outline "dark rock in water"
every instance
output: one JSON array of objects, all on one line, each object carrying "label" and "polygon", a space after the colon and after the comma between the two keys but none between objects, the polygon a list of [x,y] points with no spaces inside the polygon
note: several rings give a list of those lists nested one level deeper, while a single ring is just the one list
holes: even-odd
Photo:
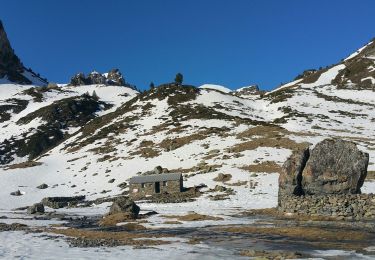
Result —
[{"label": "dark rock in water", "polygon": [[19,196],[23,195],[20,190],[16,190],[18,191],[12,192],[11,191],[10,195],[15,196]]},{"label": "dark rock in water", "polygon": [[44,205],[41,203],[37,203],[27,208],[27,213],[30,214],[43,213],[45,212]]},{"label": "dark rock in water", "polygon": [[309,148],[305,148],[305,149],[294,151],[290,157],[284,162],[279,178],[279,198],[284,195],[297,195],[299,196],[304,194],[301,183],[302,179],[302,172],[304,168],[309,157]]},{"label": "dark rock in water", "polygon": [[305,193],[310,195],[315,194],[357,194],[361,192],[361,188],[367,175],[367,170],[369,159],[369,154],[361,151],[357,147],[355,143],[338,139],[326,139],[316,145],[312,151],[302,174],[302,187]]},{"label": "dark rock in water", "polygon": [[83,194],[82,196],[64,197],[47,197],[43,199],[41,203],[45,206],[56,209],[61,208],[68,206],[74,206],[83,201],[84,199],[85,201],[85,197]]},{"label": "dark rock in water", "polygon": [[42,184],[36,187],[39,189],[45,189],[49,187],[47,184],[44,183]]},{"label": "dark rock in water", "polygon": [[136,205],[133,200],[127,197],[120,197],[114,201],[110,209],[109,213],[110,215],[120,213],[125,213],[129,214],[129,217],[134,219],[137,218],[140,210],[139,206]]}]

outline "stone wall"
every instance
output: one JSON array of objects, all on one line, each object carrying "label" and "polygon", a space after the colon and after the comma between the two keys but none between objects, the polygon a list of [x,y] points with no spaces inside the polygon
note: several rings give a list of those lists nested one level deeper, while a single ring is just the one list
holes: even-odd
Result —
[{"label": "stone wall", "polygon": [[[130,184],[130,188],[129,190],[131,195],[140,196],[151,195],[155,194],[155,183],[144,183],[142,188],[142,184]],[[160,184],[160,193],[172,193],[181,192],[182,190],[182,181],[164,181],[166,182],[161,181]]]},{"label": "stone wall", "polygon": [[332,194],[328,195],[318,195],[296,196],[293,195],[289,196],[284,196],[282,200],[279,200],[279,204],[278,211],[285,213],[292,213],[298,215],[320,216],[327,217],[333,217],[339,220],[366,220],[375,219],[375,194]]}]

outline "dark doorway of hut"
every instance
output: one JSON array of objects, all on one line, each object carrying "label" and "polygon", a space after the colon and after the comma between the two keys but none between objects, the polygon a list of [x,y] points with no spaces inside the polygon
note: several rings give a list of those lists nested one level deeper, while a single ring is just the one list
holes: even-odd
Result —
[{"label": "dark doorway of hut", "polygon": [[155,182],[155,193],[160,193],[160,182]]}]

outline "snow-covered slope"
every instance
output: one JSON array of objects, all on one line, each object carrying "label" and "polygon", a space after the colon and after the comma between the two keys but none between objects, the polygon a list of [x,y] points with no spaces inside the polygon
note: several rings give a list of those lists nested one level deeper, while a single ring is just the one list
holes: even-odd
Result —
[{"label": "snow-covered slope", "polygon": [[[356,55],[334,66],[315,72],[264,95],[255,93],[243,96],[220,86],[204,85],[199,88],[169,84],[141,93],[125,87],[92,85],[72,87],[61,85],[56,89],[30,90],[31,86],[11,85],[2,85],[0,89],[2,121],[0,125],[2,147],[18,148],[3,141],[11,139],[30,141],[29,134],[42,126],[50,128],[54,124],[44,118],[40,111],[51,111],[51,106],[65,104],[68,98],[76,100],[89,91],[89,101],[100,106],[100,110],[88,113],[86,119],[66,121],[66,117],[52,117],[55,123],[62,118],[68,123],[59,129],[63,134],[61,139],[34,157],[33,163],[13,165],[28,159],[18,156],[12,149],[6,153],[16,157],[14,161],[5,162],[0,174],[0,182],[6,184],[0,191],[0,196],[7,199],[0,202],[0,209],[8,209],[32,204],[47,196],[85,195],[90,199],[120,194],[123,190],[119,185],[138,173],[151,170],[158,164],[172,172],[183,172],[186,187],[205,183],[209,189],[221,184],[235,191],[225,200],[213,200],[212,195],[223,194],[219,192],[206,193],[196,201],[179,206],[158,205],[158,212],[193,210],[205,213],[208,209],[216,214],[226,214],[235,210],[275,206],[277,202],[277,179],[280,166],[293,150],[309,144],[314,144],[327,137],[340,137],[357,142],[363,150],[370,153],[369,170],[375,170],[375,125],[375,102],[374,85],[360,84],[372,76],[375,59],[371,59],[373,44],[369,44]],[[231,180],[224,183],[212,180],[220,173],[232,174]],[[375,186],[368,181],[363,188],[364,192],[371,192]],[[10,192],[20,189],[24,196],[9,196]],[[49,188],[42,190],[35,188],[42,183],[48,184]],[[362,69],[356,72],[342,72],[353,67]],[[152,204],[142,204],[143,208],[153,208]],[[96,94],[100,99],[91,100]],[[111,108],[105,105],[112,104]]]}]

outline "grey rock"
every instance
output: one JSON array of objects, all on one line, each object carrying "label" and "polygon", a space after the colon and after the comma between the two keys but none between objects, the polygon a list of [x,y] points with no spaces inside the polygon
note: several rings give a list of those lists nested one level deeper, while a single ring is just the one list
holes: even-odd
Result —
[{"label": "grey rock", "polygon": [[127,197],[119,197],[121,198],[117,198],[113,203],[110,208],[109,214],[123,213],[127,213],[129,216],[129,218],[137,219],[140,209],[139,206],[136,205],[133,200]]},{"label": "grey rock", "polygon": [[47,184],[44,183],[40,185],[35,188],[41,189],[45,189],[49,187]]},{"label": "grey rock", "polygon": [[282,170],[280,174],[278,182],[279,182],[279,201],[282,196],[287,195],[297,195],[299,196],[304,194],[301,183],[302,179],[302,173],[307,161],[309,157],[309,148],[305,148],[305,149],[294,151],[290,157],[286,160],[282,167]]},{"label": "grey rock", "polygon": [[10,195],[15,196],[22,196],[23,195],[20,190],[16,190],[18,191],[11,192]]},{"label": "grey rock", "polygon": [[44,213],[45,211],[44,205],[41,203],[37,203],[27,208],[27,213],[29,214]]},{"label": "grey rock", "polygon": [[41,203],[45,206],[56,209],[65,207],[69,206],[73,206],[81,202],[85,199],[85,196],[83,194],[82,196],[64,197],[47,197],[43,199]]},{"label": "grey rock", "polygon": [[112,69],[112,70],[108,72],[107,81],[107,85],[121,86],[125,86],[126,85],[125,80],[122,75],[120,71],[117,69]]},{"label": "grey rock", "polygon": [[88,85],[89,82],[88,81],[83,73],[79,73],[75,75],[71,78],[70,83],[70,85],[74,86],[87,85]]},{"label": "grey rock", "polygon": [[307,194],[357,194],[361,192],[360,188],[361,188],[367,175],[367,170],[369,159],[369,154],[361,151],[357,147],[355,143],[338,139],[326,139],[316,145],[314,149],[311,150],[310,156],[302,173],[302,189]]},{"label": "grey rock", "polygon": [[160,166],[156,166],[154,169],[154,174],[162,174],[163,172],[163,168]]}]

